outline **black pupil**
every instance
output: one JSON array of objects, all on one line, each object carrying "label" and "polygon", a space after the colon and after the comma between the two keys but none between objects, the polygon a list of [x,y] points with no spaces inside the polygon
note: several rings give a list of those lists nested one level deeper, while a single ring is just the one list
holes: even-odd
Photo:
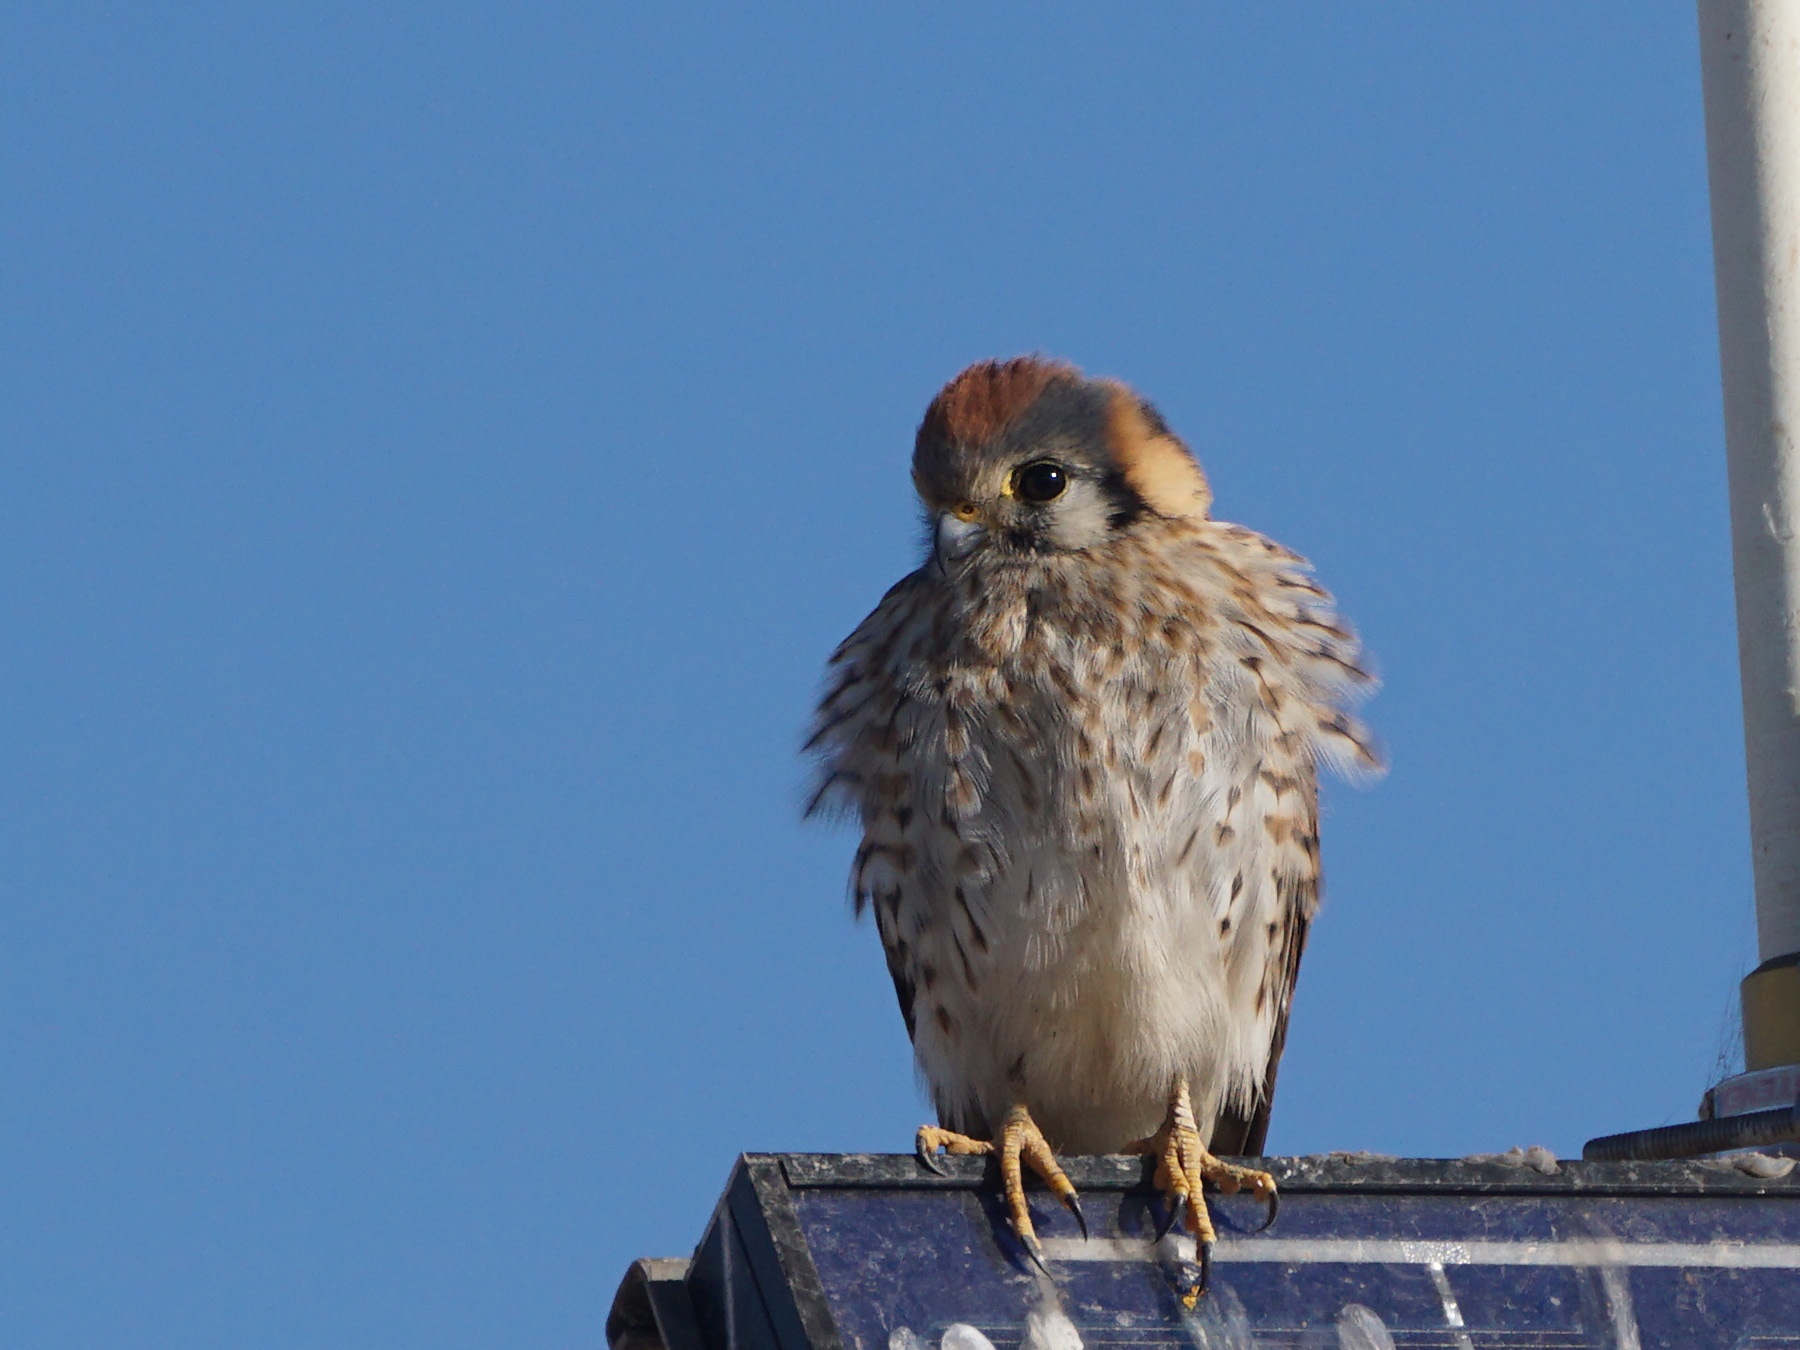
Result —
[{"label": "black pupil", "polygon": [[1041,503],[1047,502],[1059,496],[1067,486],[1067,477],[1059,465],[1049,462],[1039,462],[1023,467],[1018,473],[1016,488],[1019,495],[1028,502]]}]

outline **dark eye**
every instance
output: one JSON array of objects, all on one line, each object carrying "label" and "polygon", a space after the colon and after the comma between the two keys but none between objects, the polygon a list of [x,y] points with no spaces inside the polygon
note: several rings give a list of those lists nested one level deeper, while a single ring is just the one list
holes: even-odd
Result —
[{"label": "dark eye", "polygon": [[1069,480],[1062,466],[1050,461],[1039,461],[1022,467],[1015,473],[1014,488],[1017,495],[1025,501],[1034,504],[1046,503],[1060,496],[1066,489]]}]

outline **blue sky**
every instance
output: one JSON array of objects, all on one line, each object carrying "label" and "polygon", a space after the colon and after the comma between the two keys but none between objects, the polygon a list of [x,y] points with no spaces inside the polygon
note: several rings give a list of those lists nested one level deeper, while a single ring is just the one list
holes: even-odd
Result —
[{"label": "blue sky", "polygon": [[1736,981],[1754,962],[1697,51],[1688,5],[1505,3],[1078,8],[826,7],[10,4],[0,16],[0,1225],[0,1340],[10,1345],[591,1346],[627,1260],[690,1249],[739,1150],[903,1150],[924,1111],[874,934],[845,910],[846,833],[801,825],[798,744],[824,656],[916,558],[910,435],[934,388],[972,358],[1042,349],[1138,385],[1199,453],[1219,509],[1311,556],[1378,658],[1386,687],[1368,709],[1394,764],[1384,783],[1327,793],[1327,902],[1304,967],[1270,1147],[1449,1155],[1539,1142],[1572,1153],[1588,1135],[1688,1118],[1729,1040]]}]

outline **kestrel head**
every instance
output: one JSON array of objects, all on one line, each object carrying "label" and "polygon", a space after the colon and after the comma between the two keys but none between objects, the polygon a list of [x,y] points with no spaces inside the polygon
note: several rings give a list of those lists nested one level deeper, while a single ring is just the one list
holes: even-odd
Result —
[{"label": "kestrel head", "polygon": [[1025,553],[1081,550],[1099,545],[1146,516],[1206,518],[1212,494],[1198,463],[1149,403],[1118,381],[1087,379],[1072,365],[1036,357],[973,364],[948,383],[930,405],[918,430],[913,466],[914,483],[934,525],[936,555],[942,564],[988,547]]}]

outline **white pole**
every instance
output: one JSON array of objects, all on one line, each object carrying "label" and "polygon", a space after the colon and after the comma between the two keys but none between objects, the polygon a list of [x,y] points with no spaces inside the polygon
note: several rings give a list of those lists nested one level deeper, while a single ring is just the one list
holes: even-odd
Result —
[{"label": "white pole", "polygon": [[1698,0],[1753,860],[1760,958],[1780,965],[1791,994],[1753,1008],[1753,974],[1745,989],[1747,1046],[1761,1032],[1767,1060],[1773,1034],[1783,1045],[1777,1064],[1800,1060],[1800,972],[1782,959],[1800,951],[1800,49],[1800,0]]}]

